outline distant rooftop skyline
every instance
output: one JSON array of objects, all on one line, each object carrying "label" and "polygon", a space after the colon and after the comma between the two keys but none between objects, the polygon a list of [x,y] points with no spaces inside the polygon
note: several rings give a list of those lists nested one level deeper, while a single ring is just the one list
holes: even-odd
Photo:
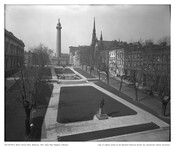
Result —
[{"label": "distant rooftop skyline", "polygon": [[69,53],[69,46],[89,45],[91,44],[94,21],[95,17],[96,36],[100,40],[101,30],[103,35],[103,40],[111,41],[114,40],[119,40],[129,42],[133,42],[138,41],[141,39],[143,40],[152,39],[155,43],[162,38],[170,35],[170,9],[169,5],[6,5],[5,10],[5,28],[13,33],[17,37],[22,40],[25,44],[25,49],[28,50],[32,47],[36,46],[40,43],[44,43],[43,44],[56,52],[56,27],[59,18],[62,28],[62,53]]}]

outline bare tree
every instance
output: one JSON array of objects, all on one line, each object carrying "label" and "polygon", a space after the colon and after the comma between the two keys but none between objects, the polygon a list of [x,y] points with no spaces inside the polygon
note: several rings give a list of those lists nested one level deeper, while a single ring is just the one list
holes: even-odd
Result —
[{"label": "bare tree", "polygon": [[170,36],[164,36],[166,37],[162,37],[162,38],[158,40],[158,44],[161,45],[161,44],[170,45]]},{"label": "bare tree", "polygon": [[[32,56],[32,58],[34,57],[38,57],[36,58],[38,62],[32,62],[32,64],[31,66],[24,66],[20,65],[18,66],[19,70],[19,74],[20,79],[18,81],[15,76],[13,76],[17,85],[19,89],[19,98],[22,104],[26,115],[25,124],[25,129],[26,137],[29,141],[32,137],[31,125],[31,113],[36,107],[37,109],[39,88],[41,84],[41,81],[43,73],[44,65],[46,65],[49,61],[49,55],[51,55],[52,51],[40,44],[39,46],[32,50],[34,54],[31,55],[37,54],[37,56]],[[37,65],[36,64],[40,66],[33,66],[33,65]]]},{"label": "bare tree", "polygon": [[138,98],[138,92],[139,88],[143,81],[143,76],[141,68],[140,68],[142,61],[141,59],[142,49],[140,45],[141,44],[134,45],[132,43],[128,49],[126,49],[125,60],[125,70],[129,71],[128,72],[127,74],[128,78],[135,90],[135,99],[136,101],[140,100]]},{"label": "bare tree", "polygon": [[154,91],[158,92],[160,96],[166,92],[170,92],[165,88],[170,88],[170,61],[168,58],[169,54],[170,55],[169,51],[170,51],[168,46],[160,44],[161,45],[150,46],[146,46],[145,49],[145,57],[147,61],[148,62],[145,62],[143,66],[143,70],[147,77],[147,82],[151,84],[148,85],[150,86],[152,91]]},{"label": "bare tree", "polygon": [[25,131],[27,140],[30,140],[31,138],[31,124],[30,126],[31,118],[31,111],[35,109],[37,106],[38,97],[39,87],[41,81],[42,75],[42,67],[26,67],[24,68],[20,66],[19,68],[20,72],[20,80],[17,80],[15,76],[14,77],[15,80],[20,92],[20,96],[19,98],[22,104],[26,115],[25,124]]},{"label": "bare tree", "polygon": [[106,81],[108,85],[109,83],[109,64],[103,63],[102,62],[100,70],[105,72],[106,76]]},{"label": "bare tree", "polygon": [[[123,79],[125,75],[124,75],[123,71],[121,74],[120,72],[120,82],[119,91],[121,92],[122,87],[123,83]],[[124,68],[124,54],[122,57],[121,54],[119,59],[120,61],[123,65]],[[120,68],[119,67],[121,64],[120,65],[116,64],[116,68]]]},{"label": "bare tree", "polygon": [[[166,64],[169,62],[167,56],[171,54],[168,54],[168,52],[169,50],[165,48],[167,48],[166,45],[164,49],[164,46],[162,50],[161,46],[162,47],[161,45],[157,45],[157,46],[152,45],[150,46],[145,46],[144,52],[145,56],[145,60],[142,68],[144,72],[147,76],[147,80],[148,80],[150,84],[151,82],[150,86],[152,86],[153,90],[159,91],[162,85],[161,86],[163,78],[168,78],[170,74],[169,64]],[[166,83],[164,82],[163,82],[164,84]]]},{"label": "bare tree", "polygon": [[119,91],[121,92],[122,87],[123,83],[124,74],[123,76],[122,74],[120,77],[120,84]]},{"label": "bare tree", "polygon": [[96,70],[97,68],[97,73],[100,81],[100,77],[101,69],[100,71],[101,65],[101,59],[98,59],[97,65]]},{"label": "bare tree", "polygon": [[[152,93],[155,95],[159,96],[162,102],[162,106],[164,101],[165,100],[163,100],[165,96],[168,97],[166,96],[170,97],[170,57],[169,59],[170,53],[170,48],[167,44],[166,42],[162,42],[158,45],[145,46],[144,52],[145,54],[145,60],[147,60],[143,66],[143,70],[145,75],[146,75],[146,86],[149,86],[151,90],[151,94]],[[163,105],[162,107],[162,111],[164,111],[163,114],[165,114],[164,107]]]},{"label": "bare tree", "polygon": [[140,86],[142,82],[142,77],[140,74],[139,75],[137,70],[131,70],[131,72],[129,76],[129,79],[133,86],[135,90],[135,96],[136,94],[135,98],[136,96],[135,100],[138,101],[139,100],[138,97],[138,91]]},{"label": "bare tree", "polygon": [[[112,69],[111,70],[116,74],[114,75],[119,76],[120,79],[120,84],[119,89],[120,93],[122,88],[124,76],[123,74],[118,75],[120,74],[118,74],[119,72],[119,66],[120,66],[118,62],[118,58],[116,61],[117,62],[113,62],[109,65],[113,67],[111,67]],[[124,62],[124,59],[123,58],[119,58],[122,59],[120,60]]]},{"label": "bare tree", "polygon": [[45,66],[43,65],[46,65],[50,63],[50,58],[53,52],[52,50],[40,43],[39,45],[33,48],[31,48],[31,50],[33,54],[33,60],[34,58],[33,63],[33,64]]},{"label": "bare tree", "polygon": [[101,66],[102,62],[101,59],[100,52],[98,49],[95,53],[94,64],[95,67],[99,78],[100,80]]}]

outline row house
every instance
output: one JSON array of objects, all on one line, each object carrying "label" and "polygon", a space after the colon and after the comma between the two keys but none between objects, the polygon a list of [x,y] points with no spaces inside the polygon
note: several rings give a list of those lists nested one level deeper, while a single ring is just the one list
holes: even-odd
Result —
[{"label": "row house", "polygon": [[5,43],[5,70],[6,76],[9,76],[18,71],[20,65],[21,67],[24,63],[24,48],[25,46],[22,40],[18,39],[17,37],[12,34],[14,33],[7,31],[5,28],[5,41],[4,39]]},{"label": "row house", "polygon": [[170,88],[170,46],[165,45],[167,44],[161,43],[163,44],[157,45],[150,44],[148,45],[143,47],[143,67],[143,81],[145,86],[149,86],[154,88],[154,90],[158,90],[157,87],[162,81],[166,87],[168,88],[163,90],[171,89]]},{"label": "row house", "polygon": [[110,50],[109,53],[109,72],[114,76],[123,76],[125,74],[124,71],[124,48],[122,48],[120,49]]},{"label": "row house", "polygon": [[139,43],[131,43],[125,48],[124,57],[124,71],[126,76],[129,76],[133,73],[131,72],[136,72],[139,78],[141,76],[142,66],[143,56],[142,45]]},{"label": "row house", "polygon": [[125,74],[124,69],[124,53],[126,46],[127,48],[127,44],[126,42],[118,41],[113,41],[113,44],[109,51],[109,72],[114,76],[123,76]]},{"label": "row house", "polygon": [[[101,39],[96,43],[95,52],[96,55],[95,56],[96,60],[99,60],[99,63],[108,67],[109,67],[109,72],[114,76],[120,76],[124,75],[124,48],[127,47],[127,43],[126,42],[118,41],[104,41]],[[102,39],[102,36],[101,37]]]},{"label": "row house", "polygon": [[43,54],[40,54],[33,52],[29,50],[28,53],[26,50],[24,53],[24,62],[25,66],[30,66],[28,67],[35,65],[42,65],[43,63],[43,58],[40,56]]},{"label": "row house", "polygon": [[152,89],[150,90],[157,90],[159,89],[155,89],[158,87],[160,83],[165,82],[163,83],[168,85],[167,86],[170,90],[170,46],[168,46],[164,44],[158,45],[150,44],[143,46],[141,44],[137,43],[138,44],[129,44],[124,53],[124,60],[125,75],[130,77],[133,72],[136,73],[137,78],[142,80],[142,82],[141,86],[144,87],[148,87]]},{"label": "row house", "polygon": [[109,52],[109,71],[111,75],[115,76],[117,73],[117,68],[116,63],[117,65],[117,58],[116,60],[117,56],[116,53],[117,55],[117,51],[116,50],[112,50],[110,51]]},{"label": "row house", "polygon": [[117,63],[116,74],[118,76],[123,76],[124,74],[124,48],[120,48],[122,49],[117,49],[116,52],[116,65]]}]

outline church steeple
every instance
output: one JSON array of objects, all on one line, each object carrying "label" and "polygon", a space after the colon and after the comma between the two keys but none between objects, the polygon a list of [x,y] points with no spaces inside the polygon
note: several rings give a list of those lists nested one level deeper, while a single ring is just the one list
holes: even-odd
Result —
[{"label": "church steeple", "polygon": [[103,41],[102,32],[101,30],[100,42],[101,41]]},{"label": "church steeple", "polygon": [[93,31],[92,36],[92,40],[91,45],[94,45],[96,41],[96,35],[95,22],[95,18],[94,18]]},{"label": "church steeple", "polygon": [[95,24],[95,17],[94,20],[93,33],[97,34],[96,33]]}]

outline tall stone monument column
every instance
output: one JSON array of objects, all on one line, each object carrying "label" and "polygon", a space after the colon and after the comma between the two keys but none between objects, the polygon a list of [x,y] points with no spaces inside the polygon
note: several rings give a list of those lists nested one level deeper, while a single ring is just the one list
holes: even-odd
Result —
[{"label": "tall stone monument column", "polygon": [[[58,19],[58,23],[56,27],[57,31],[57,35],[56,46],[56,55],[57,59],[59,59],[61,56],[61,31],[62,27],[61,26],[60,19]],[[58,60],[58,61],[59,61],[60,60]]]}]

